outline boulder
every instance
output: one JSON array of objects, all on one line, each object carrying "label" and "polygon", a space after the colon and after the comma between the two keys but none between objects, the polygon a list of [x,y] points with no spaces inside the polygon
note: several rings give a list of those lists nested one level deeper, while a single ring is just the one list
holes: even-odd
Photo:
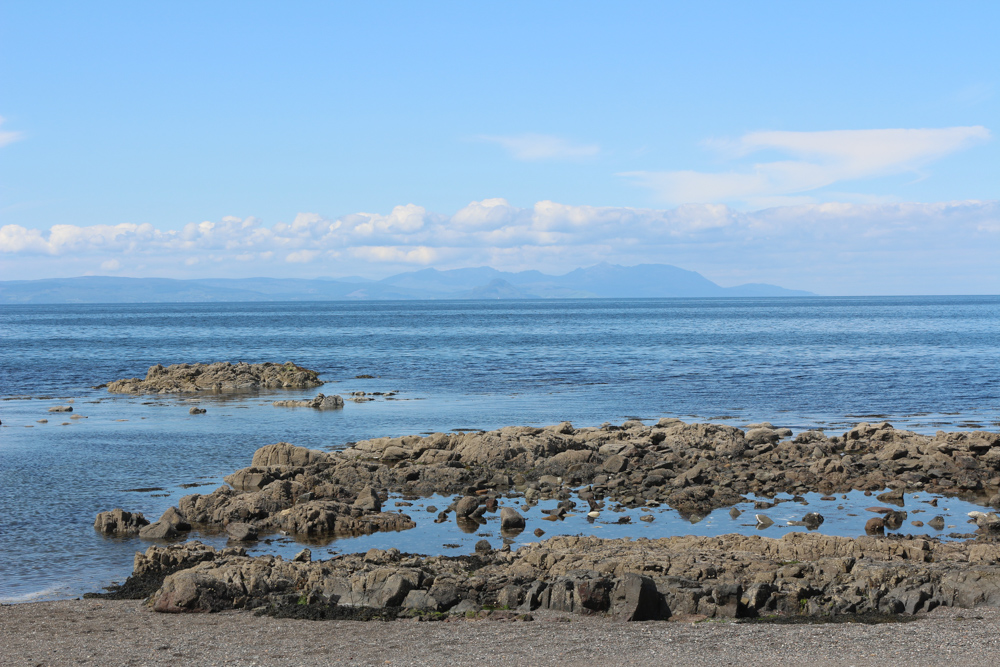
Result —
[{"label": "boulder", "polygon": [[877,517],[868,520],[865,525],[865,535],[876,536],[884,535],[885,529],[885,521],[881,518]]},{"label": "boulder", "polygon": [[455,512],[457,517],[468,517],[474,512],[479,505],[479,498],[474,496],[466,496],[455,502]]},{"label": "boulder", "polygon": [[524,517],[514,509],[509,507],[503,507],[500,511],[501,530],[510,531],[518,530],[519,531],[524,529],[526,524]]},{"label": "boulder", "polygon": [[173,525],[166,521],[158,520],[158,521],[142,528],[139,532],[139,537],[148,540],[170,540],[178,538],[178,531]]}]

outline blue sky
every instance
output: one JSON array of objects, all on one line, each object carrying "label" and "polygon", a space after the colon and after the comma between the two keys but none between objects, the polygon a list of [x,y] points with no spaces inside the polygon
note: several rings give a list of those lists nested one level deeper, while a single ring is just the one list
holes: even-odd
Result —
[{"label": "blue sky", "polygon": [[823,293],[1000,293],[1000,233],[1000,48],[998,3],[500,3],[48,3],[3,3],[0,13],[0,280],[96,274],[170,277],[384,275],[413,268],[487,265],[558,272],[602,261],[672,263],[726,284],[760,280]]}]

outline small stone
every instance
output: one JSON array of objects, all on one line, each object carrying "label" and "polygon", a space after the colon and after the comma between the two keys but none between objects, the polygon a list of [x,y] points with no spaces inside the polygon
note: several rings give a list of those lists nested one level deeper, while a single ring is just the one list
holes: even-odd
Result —
[{"label": "small stone", "polygon": [[191,407],[189,410],[189,414],[193,415],[204,414],[208,411],[207,410],[203,408],[195,407]]},{"label": "small stone", "polygon": [[296,554],[293,559],[293,562],[297,562],[308,563],[312,562],[311,553],[311,549],[305,548]]},{"label": "small stone", "polygon": [[480,539],[475,545],[475,552],[478,554],[486,554],[492,551],[492,547],[489,541],[485,539]]},{"label": "small stone", "polygon": [[943,530],[945,527],[945,519],[941,516],[935,516],[927,522],[928,526],[936,530]]},{"label": "small stone", "polygon": [[732,507],[729,512],[729,516],[734,520],[741,516],[742,512],[738,509],[736,507]]},{"label": "small stone", "polygon": [[533,534],[537,537],[542,537],[545,533],[545,531],[540,528],[536,528],[533,532]]}]

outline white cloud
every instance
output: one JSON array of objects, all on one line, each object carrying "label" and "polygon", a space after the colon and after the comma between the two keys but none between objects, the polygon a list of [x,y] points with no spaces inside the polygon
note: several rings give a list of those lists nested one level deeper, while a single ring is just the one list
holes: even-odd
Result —
[{"label": "white cloud", "polygon": [[285,261],[291,263],[309,263],[316,259],[320,254],[320,250],[299,250],[288,254],[285,258]]},{"label": "white cloud", "polygon": [[[2,147],[19,140],[23,138],[22,132],[4,131],[0,130],[0,147]],[[5,121],[4,117],[0,117],[0,125],[2,125]]]},{"label": "white cloud", "polygon": [[122,265],[120,261],[116,259],[111,259],[101,263],[100,266],[101,269],[107,271],[116,271],[120,269]]},{"label": "white cloud", "polygon": [[596,156],[600,151],[600,146],[593,144],[575,144],[565,139],[551,135],[535,134],[528,133],[519,135],[503,136],[478,136],[479,140],[500,145],[515,159],[525,161],[560,160],[575,160]]},{"label": "white cloud", "polygon": [[785,197],[806,193],[837,183],[915,171],[932,161],[954,152],[988,140],[991,132],[982,126],[930,129],[897,129],[808,132],[752,132],[733,142],[709,142],[734,159],[762,151],[777,151],[797,158],[754,163],[740,170],[717,173],[690,171],[651,172],[647,171],[623,172],[622,176],[630,177],[639,185],[651,189],[666,201],[678,203],[728,201],[746,202],[757,207],[775,203],[792,203]]},{"label": "white cloud", "polygon": [[161,230],[149,225],[55,225],[47,230],[34,230],[15,225],[0,227],[0,279],[81,274],[102,261],[109,272],[116,261],[138,274],[178,277],[227,276],[385,275],[415,267],[453,268],[484,265],[510,270],[535,269],[554,273],[604,261],[626,264],[667,263],[698,271],[721,283],[770,282],[827,293],[985,291],[1000,293],[1000,272],[995,259],[1000,253],[1000,201],[977,201],[926,203],[808,203],[744,212],[722,204],[690,204],[668,209],[579,206],[543,201],[521,209],[502,199],[487,199],[467,205],[451,216],[432,213],[414,204],[396,207],[388,214],[358,213],[331,220],[310,212],[297,215],[292,222],[266,226],[254,218],[230,218],[187,225],[182,230]]}]

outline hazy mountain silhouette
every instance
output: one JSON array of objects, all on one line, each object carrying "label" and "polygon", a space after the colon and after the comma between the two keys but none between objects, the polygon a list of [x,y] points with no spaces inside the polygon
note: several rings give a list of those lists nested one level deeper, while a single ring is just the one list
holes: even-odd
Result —
[{"label": "hazy mountain silhouette", "polygon": [[669,265],[649,264],[627,267],[604,263],[556,276],[537,271],[505,272],[487,267],[446,270],[426,269],[398,274],[381,280],[367,280],[353,276],[349,278],[289,279],[264,278],[179,280],[159,278],[130,278],[101,276],[0,282],[0,303],[106,303],[363,300],[418,299],[636,298],[754,296],[758,297],[809,296],[813,293],[757,283],[724,288],[695,272]]}]

